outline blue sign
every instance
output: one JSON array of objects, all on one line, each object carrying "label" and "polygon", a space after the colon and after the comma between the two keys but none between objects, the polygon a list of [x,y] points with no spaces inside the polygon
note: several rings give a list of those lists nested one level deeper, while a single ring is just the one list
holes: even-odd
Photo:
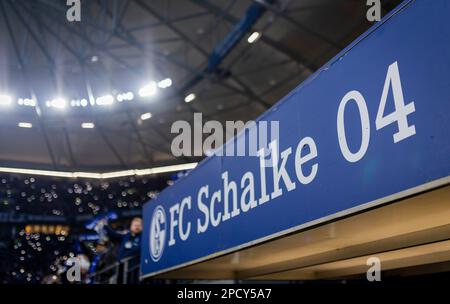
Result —
[{"label": "blue sign", "polygon": [[[201,162],[199,166],[144,206],[144,226],[141,261],[141,270],[144,277],[153,275],[234,251],[320,223],[449,183],[450,163],[450,23],[448,19],[450,0],[415,0],[405,2],[259,118],[258,122],[279,122],[279,136],[253,156],[212,156]],[[225,145],[250,144],[254,124]]]}]

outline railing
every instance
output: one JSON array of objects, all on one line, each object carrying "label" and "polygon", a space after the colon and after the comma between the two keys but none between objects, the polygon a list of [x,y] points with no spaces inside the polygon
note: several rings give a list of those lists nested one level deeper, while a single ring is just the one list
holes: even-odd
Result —
[{"label": "railing", "polygon": [[139,256],[132,256],[123,259],[108,266],[88,276],[88,282],[91,284],[139,284]]}]

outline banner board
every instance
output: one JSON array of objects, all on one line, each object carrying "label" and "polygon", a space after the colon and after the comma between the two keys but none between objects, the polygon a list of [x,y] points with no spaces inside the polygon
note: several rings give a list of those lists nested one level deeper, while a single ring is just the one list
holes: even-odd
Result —
[{"label": "banner board", "polygon": [[262,122],[279,122],[279,135],[255,155],[243,156],[212,156],[207,158],[186,176],[144,206],[144,227],[141,257],[141,269],[143,278],[244,248],[318,224],[448,183],[450,170],[450,23],[448,17],[450,10],[450,0],[415,0],[406,1],[260,117],[257,124],[246,129],[225,146],[229,147],[250,144],[252,131]]}]

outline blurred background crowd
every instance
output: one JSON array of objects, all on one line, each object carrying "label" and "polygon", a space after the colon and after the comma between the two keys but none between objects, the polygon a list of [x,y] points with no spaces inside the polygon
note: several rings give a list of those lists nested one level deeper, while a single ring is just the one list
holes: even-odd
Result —
[{"label": "blurred background crowd", "polygon": [[137,265],[140,242],[140,233],[142,229],[141,210],[143,204],[156,197],[161,190],[171,184],[187,172],[182,172],[175,174],[165,174],[149,177],[130,177],[107,180],[70,180],[51,177],[31,177],[20,175],[0,175],[0,270],[0,283],[67,283],[66,272],[77,260],[81,269],[81,283],[95,283],[94,275],[103,270],[102,280],[120,280],[115,263],[128,258],[134,258],[130,267]]}]

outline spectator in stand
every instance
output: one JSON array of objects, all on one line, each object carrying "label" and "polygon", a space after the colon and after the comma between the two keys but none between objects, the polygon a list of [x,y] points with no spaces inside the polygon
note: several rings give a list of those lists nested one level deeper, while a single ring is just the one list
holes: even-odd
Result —
[{"label": "spectator in stand", "polygon": [[[5,229],[0,229],[0,283],[34,283],[42,281],[64,283],[59,276],[59,264],[63,265],[65,261],[79,252],[86,252],[95,263],[91,270],[96,272],[116,261],[114,246],[111,247],[107,240],[103,240],[106,249],[100,244],[97,252],[91,248],[92,242],[86,241],[86,248],[81,249],[77,248],[76,241],[80,234],[86,233],[84,223],[98,216],[112,212],[116,212],[120,221],[132,214],[136,215],[140,214],[144,203],[157,197],[158,193],[176,178],[166,174],[151,176],[135,176],[102,180],[97,180],[80,178],[74,179],[40,176],[29,176],[18,174],[0,174],[0,217],[11,222],[5,224]],[[133,232],[128,235],[119,235],[119,242],[121,250],[120,258],[139,254],[140,230],[134,227],[142,226],[140,218],[133,226]],[[58,234],[53,229],[58,225],[65,225],[70,222],[70,233]],[[38,229],[26,230],[27,226],[33,227],[35,221],[41,222]],[[129,237],[130,243],[121,239]],[[15,238],[9,239],[13,233]],[[111,240],[115,237],[111,234]]]},{"label": "spectator in stand", "polygon": [[[121,233],[115,231],[106,224],[105,223],[104,228],[111,240],[115,240],[120,242],[119,249],[118,259],[120,263],[119,268],[119,274],[117,282],[120,283],[126,283],[133,284],[138,283],[139,268],[138,267],[139,259],[133,258],[139,255],[140,251],[142,224],[142,219],[137,217],[131,221],[129,232]],[[126,258],[130,258],[125,261]]]},{"label": "spectator in stand", "polygon": [[108,236],[112,241],[116,241],[120,242],[119,248],[119,252],[118,257],[119,261],[127,257],[131,257],[139,254],[140,252],[141,237],[142,227],[142,218],[136,217],[131,221],[130,228],[129,232],[123,233],[117,232],[108,226],[110,225],[105,225],[104,228]]}]

